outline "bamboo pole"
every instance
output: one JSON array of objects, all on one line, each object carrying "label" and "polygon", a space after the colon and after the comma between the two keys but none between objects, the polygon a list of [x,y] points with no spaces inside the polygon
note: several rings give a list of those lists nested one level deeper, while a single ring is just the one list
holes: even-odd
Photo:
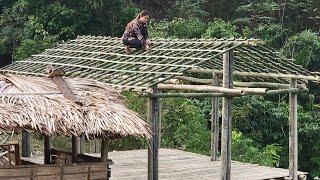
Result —
[{"label": "bamboo pole", "polygon": [[[264,82],[244,82],[234,81],[233,83],[234,87],[240,87],[259,88],[273,88],[280,89],[278,88],[284,89],[288,89],[290,86],[287,84],[278,83]],[[204,79],[191,77],[185,76],[177,76],[174,78],[181,80],[183,80],[195,83],[204,84],[211,84],[213,80],[209,79]],[[307,86],[304,84],[298,84],[297,87],[300,88],[304,88]]]},{"label": "bamboo pole", "polygon": [[51,164],[51,152],[52,142],[52,138],[50,136],[46,135],[43,136],[44,140],[44,164]]},{"label": "bamboo pole", "polygon": [[[153,178],[153,159],[152,154],[153,156],[152,149],[152,139],[149,140],[148,153],[148,180],[152,180]],[[150,98],[152,97],[148,98],[148,102],[147,119],[148,123],[152,124],[152,98]]]},{"label": "bamboo pole", "polygon": [[[211,101],[212,101],[212,105],[211,122],[211,161],[217,161],[218,153],[218,148],[219,130],[219,100],[217,97],[213,97]],[[213,73],[212,81],[212,85],[214,86],[218,85],[219,81],[219,79],[217,75]]]},{"label": "bamboo pole", "polygon": [[85,154],[85,135],[81,135],[80,138],[80,154]]},{"label": "bamboo pole", "polygon": [[245,93],[240,89],[233,89],[222,87],[218,87],[202,85],[201,86],[197,85],[183,85],[165,84],[159,84],[158,87],[161,90],[181,90],[198,91],[203,92],[207,91],[208,92],[225,93],[232,95],[241,95]]},{"label": "bamboo pole", "polygon": [[107,162],[108,160],[109,143],[109,141],[105,139],[102,139],[101,142],[101,161],[103,162]]},{"label": "bamboo pole", "polygon": [[175,98],[179,97],[186,98],[198,98],[215,97],[223,97],[228,95],[229,96],[241,96],[239,95],[230,95],[226,93],[156,93],[154,94],[147,94],[143,95],[143,97],[160,98]]},{"label": "bamboo pole", "polygon": [[30,133],[24,130],[22,132],[22,157],[31,157],[31,150],[30,137]]},{"label": "bamboo pole", "polygon": [[[297,93],[293,92],[292,91],[289,95],[289,104],[290,108],[289,115],[289,172],[290,178],[294,180],[298,180],[298,140],[297,121]],[[291,88],[295,88],[297,83],[297,79],[291,79],[290,86]]]},{"label": "bamboo pole", "polygon": [[[243,77],[251,77],[270,78],[283,78],[288,79],[292,78],[309,80],[314,81],[319,81],[320,79],[318,76],[310,76],[302,75],[288,74],[272,73],[254,72],[245,72],[235,71],[234,70],[233,75]],[[196,73],[203,73],[212,74],[213,72],[218,74],[222,74],[224,72],[221,70],[215,70],[199,68],[193,68],[189,70],[189,72]]]},{"label": "bamboo pole", "polygon": [[[232,129],[232,104],[233,98],[231,97],[224,97],[223,99],[222,112],[222,126],[221,131],[222,129],[221,138],[221,180],[230,180],[231,178],[231,151]],[[232,75],[233,65],[233,51],[231,50],[223,54],[223,87],[226,88],[232,88],[233,86],[233,79]]]},{"label": "bamboo pole", "polygon": [[72,161],[73,163],[77,163],[77,156],[80,152],[80,140],[78,136],[72,136]]},{"label": "bamboo pole", "polygon": [[267,91],[267,95],[283,94],[293,93],[304,92],[308,91],[308,89],[304,88],[306,89],[292,88],[291,88],[289,89],[273,90],[271,90]]},{"label": "bamboo pole", "polygon": [[[152,170],[152,180],[157,180],[159,179],[158,168],[158,158],[159,142],[159,138],[160,126],[159,128],[160,122],[160,105],[159,98],[151,98],[151,112],[152,130],[153,134],[152,135],[152,143],[151,147],[152,153],[152,165],[153,163]],[[154,86],[153,91],[154,93],[158,93],[158,88]]]}]

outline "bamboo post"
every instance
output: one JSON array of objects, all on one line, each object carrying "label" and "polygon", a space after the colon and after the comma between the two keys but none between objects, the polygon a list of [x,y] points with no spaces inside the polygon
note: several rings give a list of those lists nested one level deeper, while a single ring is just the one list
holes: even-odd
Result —
[{"label": "bamboo post", "polygon": [[109,141],[105,139],[102,139],[101,142],[101,161],[103,162],[107,162],[108,160],[109,143]]},{"label": "bamboo post", "polygon": [[51,149],[52,143],[51,145],[52,138],[50,136],[46,135],[43,136],[44,140],[44,164],[50,164],[51,162]]},{"label": "bamboo post", "polygon": [[77,156],[80,152],[80,138],[77,136],[72,136],[72,159],[73,163],[76,163],[77,161]]},{"label": "bamboo post", "polygon": [[[298,180],[298,146],[297,117],[297,93],[291,92],[289,95],[289,122],[289,174],[290,178],[294,180]],[[296,88],[297,84],[297,79],[291,79],[290,84],[290,88]]]},{"label": "bamboo post", "polygon": [[[152,157],[151,158],[149,161],[150,164],[152,161],[152,168],[149,169],[148,178],[150,178],[153,180],[158,180],[158,156],[159,142],[159,138],[160,126],[159,128],[160,122],[160,103],[159,98],[152,98],[154,97],[150,98],[150,116],[152,124],[152,139],[150,144],[151,148],[151,153],[153,153],[148,155]],[[153,89],[153,93],[158,93],[158,91],[157,87],[154,87]]]},{"label": "bamboo post", "polygon": [[30,137],[30,133],[26,131],[22,131],[22,157],[30,157],[31,155]]},{"label": "bamboo post", "polygon": [[86,136],[82,135],[80,137],[80,154],[84,154],[85,152],[85,137]]},{"label": "bamboo post", "polygon": [[[152,180],[153,176],[153,172],[152,170],[153,164],[152,159],[153,161],[152,154],[152,148],[151,150],[152,144],[152,139],[149,140],[148,153],[148,180]],[[147,102],[148,107],[147,114],[147,120],[151,125],[152,123],[151,113],[152,111],[151,102],[151,98],[148,98],[148,102]]]},{"label": "bamboo post", "polygon": [[[218,147],[219,129],[219,101],[218,97],[213,97],[212,100],[212,105],[211,124],[211,161],[217,161],[218,153]],[[212,85],[216,87],[219,83],[218,75],[214,73],[213,74]]]},{"label": "bamboo post", "polygon": [[[222,120],[221,147],[221,180],[230,180],[231,178],[231,152],[232,130],[232,104],[233,98],[229,96],[227,96],[223,98],[222,112]],[[226,88],[232,88],[233,86],[233,79],[232,75],[233,65],[233,51],[231,50],[223,54],[223,87]]]}]

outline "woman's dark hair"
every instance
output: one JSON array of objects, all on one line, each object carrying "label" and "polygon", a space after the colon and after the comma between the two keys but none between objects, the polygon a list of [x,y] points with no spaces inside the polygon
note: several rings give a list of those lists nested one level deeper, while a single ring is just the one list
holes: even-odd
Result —
[{"label": "woman's dark hair", "polygon": [[144,10],[142,11],[137,15],[135,19],[134,19],[130,22],[127,24],[126,29],[127,30],[129,30],[135,20],[137,20],[141,17],[148,16],[146,15],[151,16],[150,12],[146,10]]},{"label": "woman's dark hair", "polygon": [[146,10],[144,10],[142,11],[138,14],[136,18],[139,19],[141,17],[147,16],[151,16],[150,12]]}]

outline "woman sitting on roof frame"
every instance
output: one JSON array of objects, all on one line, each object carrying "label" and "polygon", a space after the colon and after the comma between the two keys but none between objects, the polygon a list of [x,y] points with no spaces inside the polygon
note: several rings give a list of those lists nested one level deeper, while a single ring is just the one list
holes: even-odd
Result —
[{"label": "woman sitting on roof frame", "polygon": [[150,18],[150,13],[146,10],[144,10],[138,14],[137,17],[127,24],[126,29],[122,37],[123,44],[125,45],[125,53],[128,54],[131,52],[131,48],[141,48],[146,51],[150,48],[150,41],[148,35],[148,33],[147,24]]}]

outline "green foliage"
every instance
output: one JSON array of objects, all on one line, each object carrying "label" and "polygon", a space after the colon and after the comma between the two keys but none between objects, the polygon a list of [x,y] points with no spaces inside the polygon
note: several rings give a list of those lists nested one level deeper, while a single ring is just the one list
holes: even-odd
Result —
[{"label": "green foliage", "polygon": [[252,140],[244,137],[242,133],[240,132],[233,131],[232,134],[232,159],[237,161],[244,162],[253,163],[268,166],[279,166],[280,157],[279,154],[280,150],[281,152],[281,147],[275,144],[267,145],[266,147],[259,149],[261,148],[256,147],[256,146]]},{"label": "green foliage", "polygon": [[152,22],[151,24],[150,33],[151,37],[173,38],[200,38],[205,30],[207,25],[198,18],[193,18],[195,17],[186,19],[178,18],[174,18],[173,20],[169,21]]},{"label": "green foliage", "polygon": [[169,12],[169,17],[172,18],[178,17],[181,18],[186,18],[184,19],[196,17],[201,18],[208,15],[208,13],[207,12],[203,10],[203,5],[204,7],[205,0],[182,0],[180,1],[175,1],[175,3],[170,7]]},{"label": "green foliage", "polygon": [[320,36],[308,30],[293,36],[289,38],[285,45],[282,49],[283,54],[289,58],[294,58],[296,63],[301,65],[309,70],[314,71],[319,71],[320,69],[320,60],[319,62],[320,54]]},{"label": "green foliage", "polygon": [[203,154],[208,154],[210,149],[210,132],[207,127],[208,120],[204,116],[201,112],[201,109],[191,100],[187,100],[179,98],[177,99],[163,99],[162,120],[162,136],[161,145],[162,147],[177,148],[184,150],[190,151]]},{"label": "green foliage", "polygon": [[15,8],[7,8],[8,9],[4,9],[3,13],[0,16],[0,28],[1,26],[0,33],[0,53],[3,54],[10,54],[14,53],[15,50],[18,45],[20,38],[21,40],[21,36],[23,29],[23,25],[25,21],[25,17],[19,13],[19,11]]},{"label": "green foliage", "polygon": [[185,19],[179,18],[175,18],[169,23],[168,28],[168,35],[169,37],[178,38],[200,38],[206,28],[206,26],[204,22],[203,22],[198,18],[191,18]]},{"label": "green foliage", "polygon": [[226,22],[221,19],[214,19],[214,21],[208,23],[208,27],[206,31],[203,35],[204,38],[225,38],[236,37],[240,35],[236,32],[237,27],[230,22]]}]

